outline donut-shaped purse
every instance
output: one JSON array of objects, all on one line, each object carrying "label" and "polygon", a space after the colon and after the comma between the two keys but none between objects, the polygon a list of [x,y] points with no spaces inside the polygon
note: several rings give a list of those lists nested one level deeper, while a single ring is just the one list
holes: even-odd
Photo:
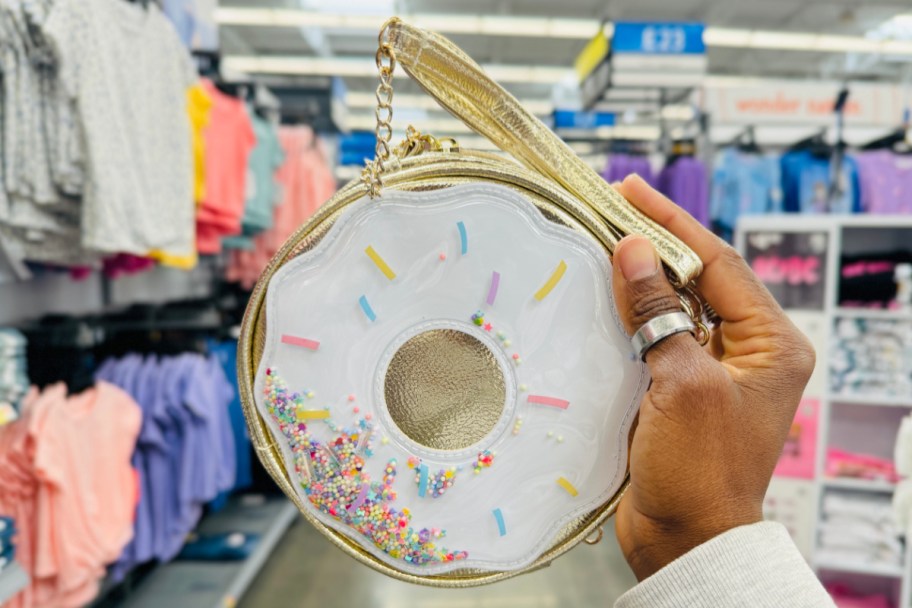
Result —
[{"label": "donut-shaped purse", "polygon": [[[368,163],[362,178],[347,185],[286,243],[261,278],[248,305],[239,348],[241,394],[253,438],[264,466],[312,524],[348,553],[379,571],[403,580],[439,586],[469,586],[497,581],[540,567],[600,530],[626,488],[628,436],[650,378],[620,322],[611,291],[610,252],[623,234],[641,233],[653,240],[687,311],[697,323],[703,310],[690,284],[700,271],[699,259],[677,240],[638,212],[446,39],[392,19],[380,33],[377,160]],[[521,161],[462,149],[409,128],[405,142],[390,148],[391,78],[397,62],[448,110]]]}]

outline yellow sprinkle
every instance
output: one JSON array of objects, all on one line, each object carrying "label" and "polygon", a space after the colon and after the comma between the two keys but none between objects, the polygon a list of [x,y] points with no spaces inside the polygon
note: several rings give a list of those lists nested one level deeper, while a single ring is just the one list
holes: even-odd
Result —
[{"label": "yellow sprinkle", "polygon": [[557,480],[558,485],[559,485],[567,492],[572,496],[575,497],[579,494],[577,490],[570,481],[563,477],[559,477]]},{"label": "yellow sprinkle", "polygon": [[539,301],[542,301],[554,288],[560,281],[567,269],[567,264],[562,259],[558,266],[547,281],[541,288],[540,290],[535,293],[534,298]]},{"label": "yellow sprinkle", "polygon": [[325,410],[299,410],[296,414],[297,420],[314,419],[328,419],[330,416],[329,412]]},{"label": "yellow sprinkle", "polygon": [[372,246],[368,246],[365,250],[365,252],[368,256],[388,279],[391,280],[395,279],[396,275],[395,273],[380,255],[374,250]]}]

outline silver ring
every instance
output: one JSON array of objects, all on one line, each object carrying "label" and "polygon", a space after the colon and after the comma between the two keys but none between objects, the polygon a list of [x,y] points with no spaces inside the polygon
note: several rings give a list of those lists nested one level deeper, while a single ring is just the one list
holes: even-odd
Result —
[{"label": "silver ring", "polygon": [[666,314],[653,318],[642,326],[633,336],[631,340],[634,350],[641,360],[645,360],[645,356],[650,349],[664,339],[673,335],[684,332],[689,332],[695,336],[697,329],[695,323],[686,313],[680,312]]}]

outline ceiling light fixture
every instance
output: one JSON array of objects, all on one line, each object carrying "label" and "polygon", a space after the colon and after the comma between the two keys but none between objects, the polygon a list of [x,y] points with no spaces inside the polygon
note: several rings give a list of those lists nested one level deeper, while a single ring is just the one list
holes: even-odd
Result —
[{"label": "ceiling light fixture", "polygon": [[[226,56],[221,63],[228,69],[247,73],[270,74],[284,74],[353,77],[375,77],[377,70],[373,58],[353,59],[313,57],[246,56]],[[572,71],[568,68],[515,65],[491,64],[483,66],[487,74],[496,81],[507,83],[521,83],[554,85]]]}]

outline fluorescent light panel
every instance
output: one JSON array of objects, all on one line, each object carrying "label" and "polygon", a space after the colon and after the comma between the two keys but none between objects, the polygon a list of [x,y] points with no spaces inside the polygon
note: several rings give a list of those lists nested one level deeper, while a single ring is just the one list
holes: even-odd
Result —
[{"label": "fluorescent light panel", "polygon": [[[415,15],[402,15],[403,19],[429,29],[452,34],[471,34],[495,36],[580,39],[590,39],[598,30],[598,24],[592,20],[585,19],[514,17],[479,15],[413,14]],[[379,30],[386,18],[382,16],[343,14],[291,9],[263,8],[218,7],[216,15],[217,22],[227,25],[250,25],[284,27],[319,27],[336,29]]]},{"label": "fluorescent light panel", "polygon": [[[373,58],[351,59],[316,57],[258,56],[226,56],[222,63],[228,69],[249,73],[315,75],[351,77],[374,77],[378,74]],[[570,68],[493,64],[483,66],[487,74],[496,81],[508,83],[524,83],[554,85],[571,72]]]},{"label": "fluorescent light panel", "polygon": [[[717,47],[826,52],[833,53],[855,52],[896,55],[912,55],[912,41],[890,40],[877,40],[860,36],[829,35],[806,32],[794,32],[708,27],[705,32],[705,41],[708,46]],[[598,26],[594,20],[582,19],[515,17],[476,15],[414,14],[402,16],[406,20],[442,33],[493,36],[588,40],[595,34]],[[385,17],[330,13],[292,9],[219,7],[216,14],[218,22],[225,25],[242,25],[284,27],[315,27],[377,32]],[[896,19],[912,19],[912,15],[902,15]],[[609,23],[604,29],[609,35],[612,27]]]}]

